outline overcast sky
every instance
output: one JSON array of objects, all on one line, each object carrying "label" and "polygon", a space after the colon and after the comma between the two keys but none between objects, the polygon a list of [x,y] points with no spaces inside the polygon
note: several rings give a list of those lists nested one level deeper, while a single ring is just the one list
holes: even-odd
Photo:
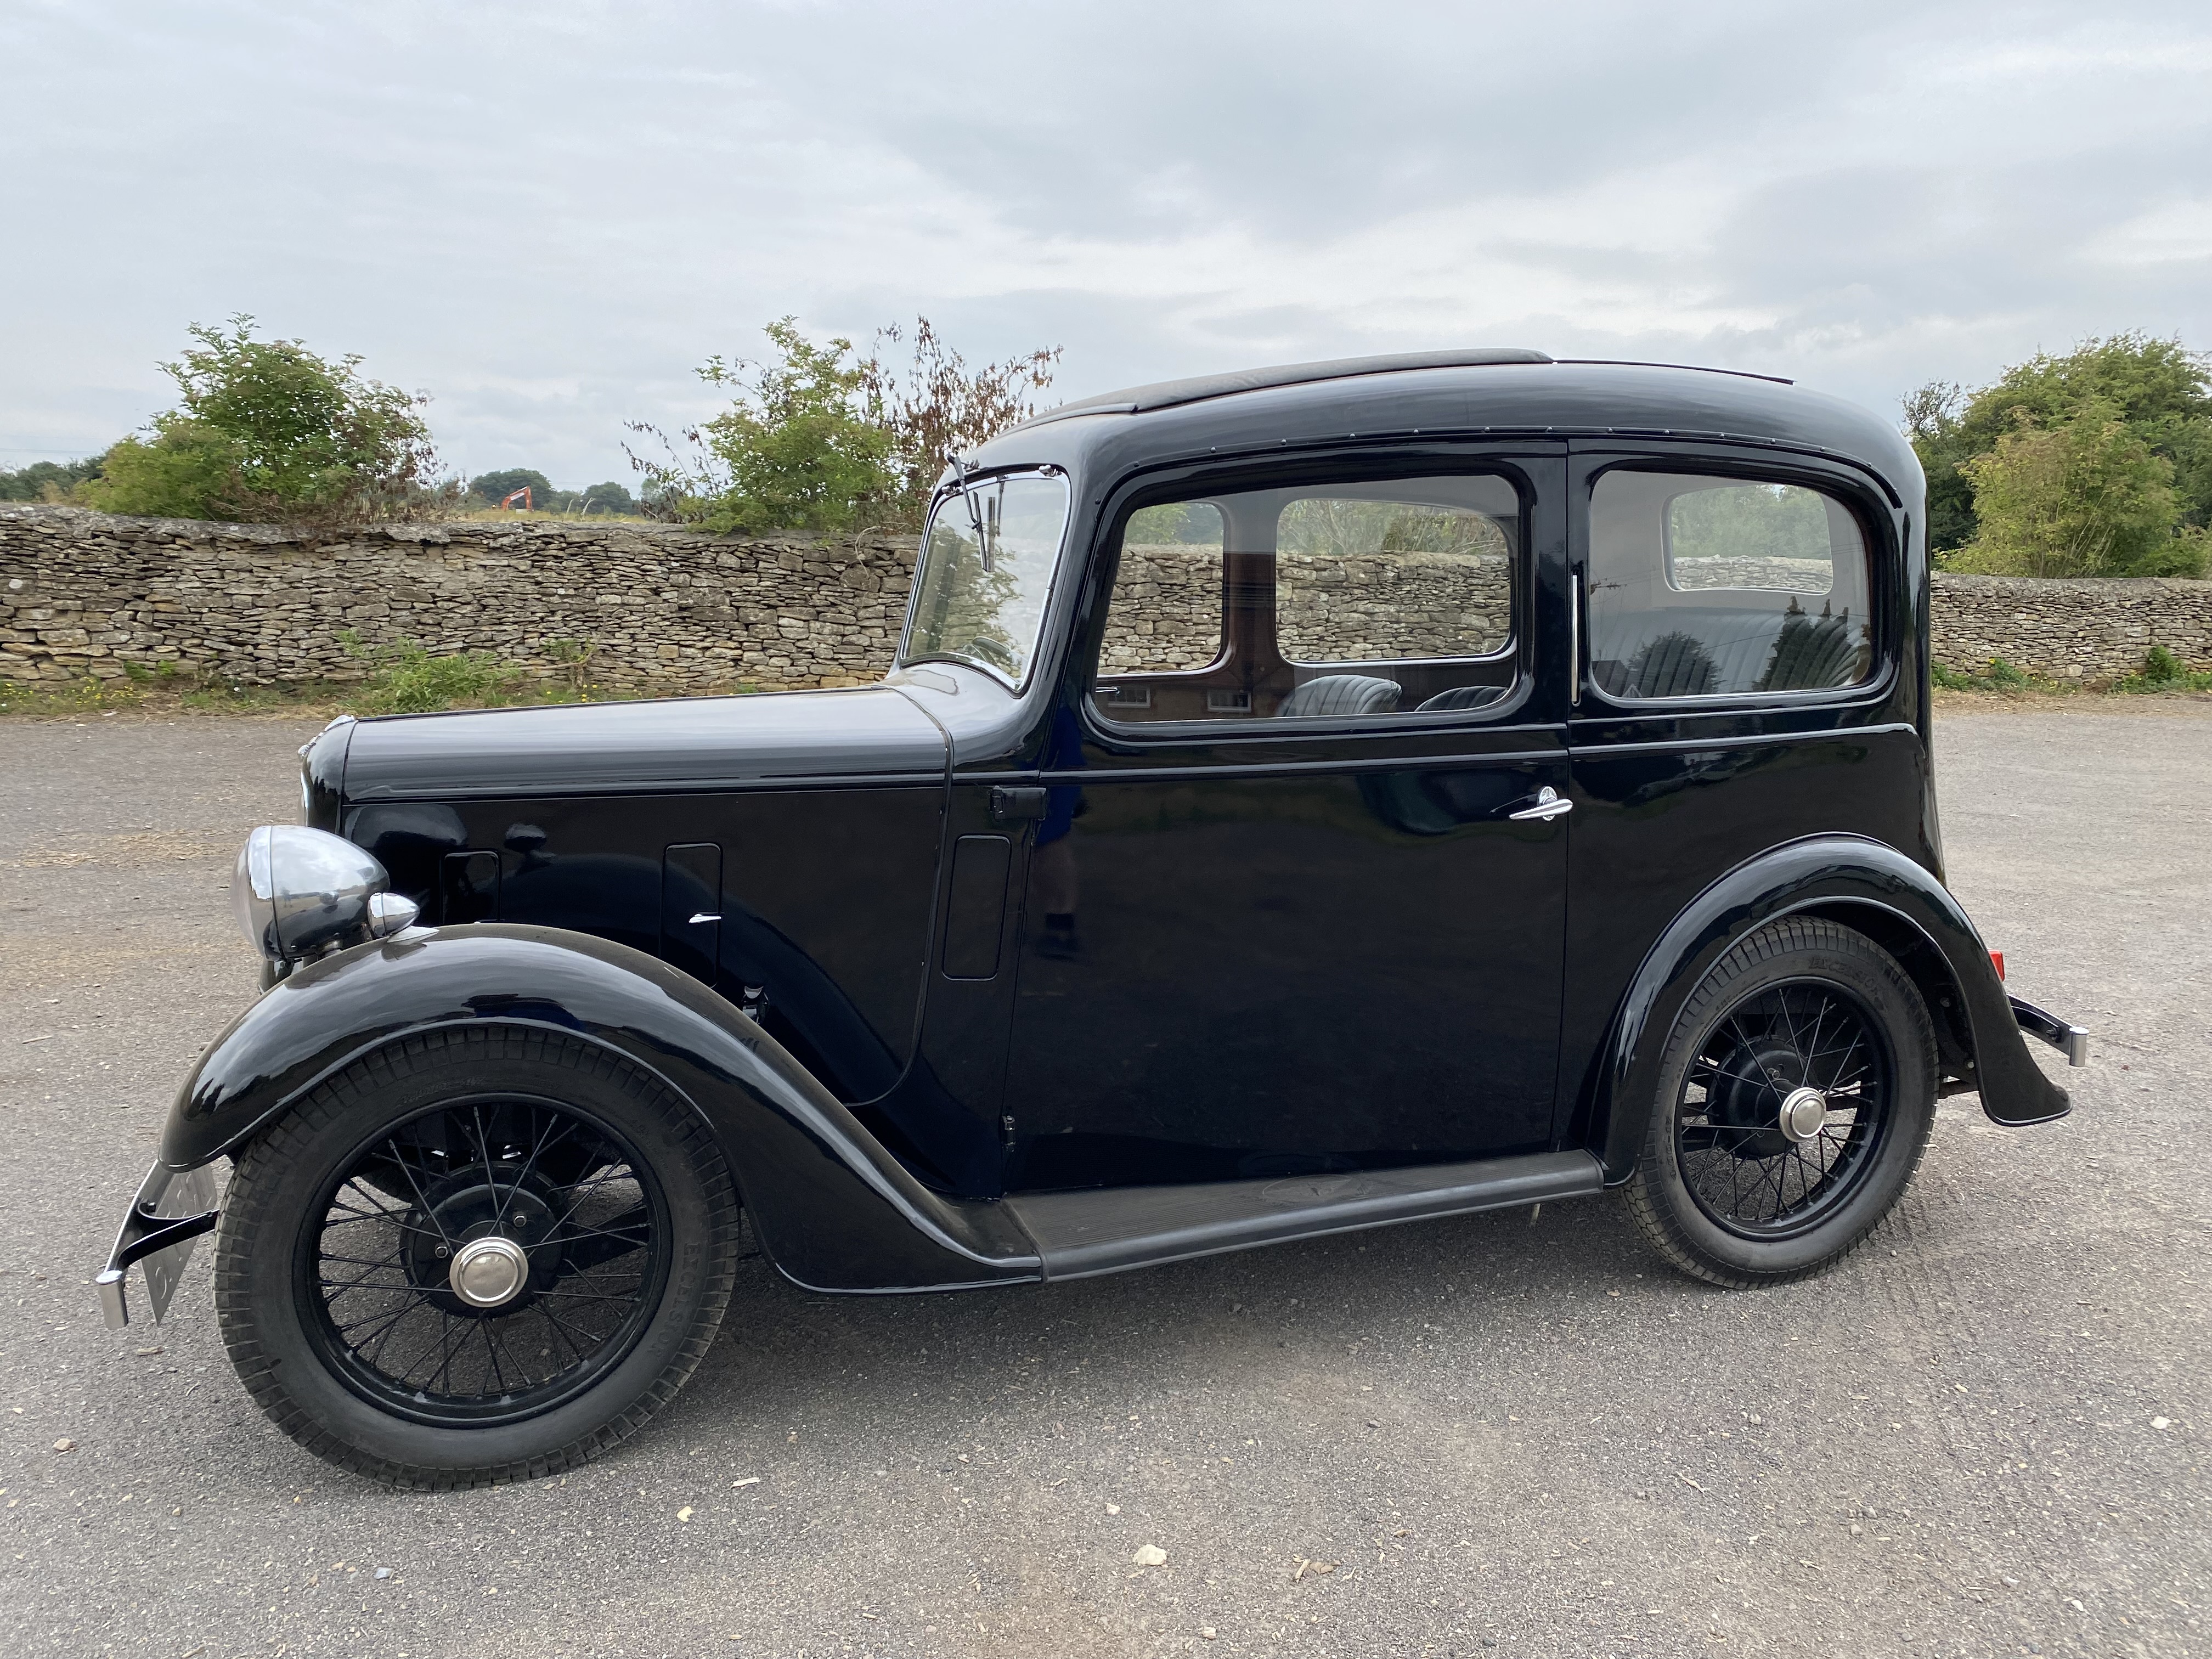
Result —
[{"label": "overcast sky", "polygon": [[186,325],[239,313],[434,399],[428,411],[446,459],[459,470],[534,465],[565,486],[629,476],[622,422],[693,419],[711,406],[690,370],[708,355],[756,352],[762,324],[787,312],[818,337],[927,313],[971,361],[1063,344],[1054,401],[1174,374],[1364,352],[1481,343],[1704,363],[1790,375],[1884,410],[1929,378],[1979,381],[2035,349],[2134,328],[2212,348],[2212,6],[2193,5],[1669,4],[931,3],[282,4],[1,0],[0,466],[95,451],[163,407]]}]

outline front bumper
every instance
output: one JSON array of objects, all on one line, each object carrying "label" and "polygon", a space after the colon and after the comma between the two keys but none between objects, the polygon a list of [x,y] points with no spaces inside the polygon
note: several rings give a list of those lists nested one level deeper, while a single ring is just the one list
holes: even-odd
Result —
[{"label": "front bumper", "polygon": [[2082,1066],[2087,1062],[2090,1050],[2090,1034],[2086,1028],[2071,1024],[2014,995],[2008,999],[2020,1030],[2063,1052],[2070,1066]]},{"label": "front bumper", "polygon": [[218,1219],[213,1168],[208,1164],[179,1174],[157,1161],[143,1183],[120,1228],[108,1261],[95,1280],[106,1326],[118,1329],[130,1323],[125,1288],[129,1267],[135,1263],[143,1266],[152,1316],[157,1324],[163,1318],[198,1236],[213,1230]]}]

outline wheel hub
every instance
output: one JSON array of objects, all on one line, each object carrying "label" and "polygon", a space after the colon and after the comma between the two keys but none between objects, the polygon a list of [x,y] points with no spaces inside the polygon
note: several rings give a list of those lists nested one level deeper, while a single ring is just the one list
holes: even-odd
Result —
[{"label": "wheel hub", "polygon": [[[1817,1091],[1802,1086],[1804,1062],[1795,1048],[1781,1043],[1734,1044],[1717,1066],[1707,1106],[1709,1121],[1724,1132],[1717,1138],[1717,1144],[1736,1158],[1754,1161],[1775,1157],[1797,1140],[1788,1132],[1789,1102],[1808,1095],[1826,1103]],[[1775,1097],[1782,1094],[1785,1102],[1778,1122]]]},{"label": "wheel hub", "polygon": [[1818,1139],[1828,1118],[1828,1106],[1825,1094],[1811,1087],[1800,1087],[1791,1091],[1784,1099],[1779,1109],[1779,1127],[1783,1135],[1796,1146],[1806,1146]]},{"label": "wheel hub", "polygon": [[531,1267],[526,1251],[513,1239],[499,1234],[485,1234],[468,1241],[453,1254],[449,1280],[453,1294],[471,1306],[487,1310],[501,1307],[514,1299],[527,1282]]},{"label": "wheel hub", "polygon": [[495,1168],[488,1182],[482,1167],[430,1185],[410,1223],[405,1255],[410,1281],[449,1313],[487,1316],[508,1312],[551,1285],[560,1272],[563,1251],[558,1244],[547,1248],[543,1242],[557,1231],[555,1213],[532,1179],[517,1182],[516,1173]]}]

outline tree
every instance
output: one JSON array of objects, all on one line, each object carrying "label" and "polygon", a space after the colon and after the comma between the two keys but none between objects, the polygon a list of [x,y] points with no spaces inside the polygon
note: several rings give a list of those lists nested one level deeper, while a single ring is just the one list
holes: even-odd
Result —
[{"label": "tree", "polygon": [[636,515],[638,505],[626,487],[617,482],[610,481],[589,486],[581,493],[578,505],[580,511],[625,515]]},{"label": "tree", "polygon": [[1976,527],[1972,488],[1960,468],[1976,454],[1972,440],[1963,432],[1960,417],[1966,398],[1965,389],[1953,382],[1931,382],[1905,398],[1904,404],[1905,429],[1923,467],[1927,484],[1927,540],[1931,551],[1939,553],[1961,548],[1973,539]]},{"label": "tree", "polygon": [[66,501],[82,484],[101,475],[104,456],[93,456],[63,463],[40,461],[14,471],[0,469],[0,501]]},{"label": "tree", "polygon": [[1978,529],[1977,538],[1954,561],[1954,568],[2041,577],[2196,574],[2202,569],[2203,534],[2175,536],[2174,465],[2127,423],[2114,404],[2098,398],[2082,404],[2070,418],[2051,427],[2038,426],[2027,408],[2017,409],[2013,428],[1961,467],[1972,487]]},{"label": "tree", "polygon": [[478,476],[469,483],[470,495],[495,507],[516,490],[528,488],[532,491],[532,506],[542,510],[550,510],[555,490],[545,475],[534,470],[516,468],[488,472]]},{"label": "tree", "polygon": [[198,344],[162,368],[179,387],[180,405],[154,418],[148,438],[126,437],[106,453],[101,476],[82,488],[88,503],[114,512],[257,522],[289,522],[319,527],[420,515],[451,499],[452,489],[432,483],[436,458],[419,409],[428,399],[360,377],[358,355],[325,361],[296,340],[264,341],[252,337],[251,316],[230,318],[231,332],[195,324],[188,331]]},{"label": "tree", "polygon": [[2212,524],[2212,361],[2172,340],[2129,333],[2087,341],[2066,356],[2041,354],[2006,371],[1995,383],[1970,392],[1952,383],[1930,383],[1905,399],[1905,427],[1929,478],[1929,545],[1940,552],[1962,548],[1977,539],[1976,512],[1972,488],[1960,468],[1976,458],[1989,455],[2025,421],[2034,428],[2051,430],[2071,422],[2093,404],[2107,409],[2154,454],[2172,464],[2176,529]]}]

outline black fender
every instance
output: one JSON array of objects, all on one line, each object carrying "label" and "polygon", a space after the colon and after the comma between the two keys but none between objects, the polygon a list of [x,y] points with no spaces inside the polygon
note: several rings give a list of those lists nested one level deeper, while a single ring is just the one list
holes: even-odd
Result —
[{"label": "black fender", "polygon": [[729,1158],[764,1252],[786,1275],[810,1289],[877,1291],[976,1285],[1040,1279],[1038,1253],[1011,1215],[993,1203],[948,1200],[920,1183],[773,1037],[705,985],[642,951],[578,932],[525,925],[487,923],[422,929],[343,951],[297,970],[263,994],[204,1054],[181,1091],[162,1135],[161,1162],[174,1171],[192,1169],[238,1149],[322,1080],[383,1045],[433,1029],[493,1024],[556,1029],[619,1054],[699,1110]]},{"label": "black fender", "polygon": [[1985,1113],[1999,1124],[2022,1125],[2056,1119],[2069,1111],[2067,1093],[2045,1077],[2029,1054],[2003,985],[1975,927],[1954,897],[1929,871],[1885,843],[1854,836],[1822,836],[1778,846],[1727,872],[1687,904],[1649,951],[1621,1000],[1585,1091],[1581,1122],[1612,1183],[1631,1176],[1657,1097],[1661,1057],[1680,1009],[1713,963],[1745,934],[1772,920],[1794,914],[1817,913],[1868,933],[1896,956],[1921,986],[1946,1048],[1946,1068],[1960,1087],[1978,1087]]}]

